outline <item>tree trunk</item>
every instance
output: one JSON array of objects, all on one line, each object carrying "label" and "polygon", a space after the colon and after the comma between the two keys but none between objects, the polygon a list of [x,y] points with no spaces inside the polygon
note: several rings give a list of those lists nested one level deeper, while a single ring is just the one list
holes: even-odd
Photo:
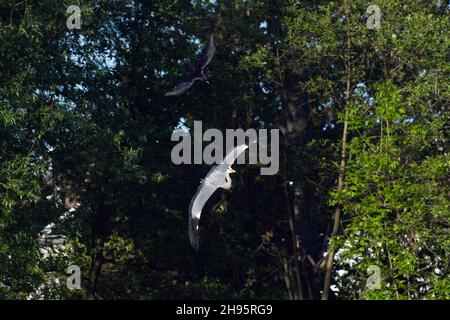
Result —
[{"label": "tree trunk", "polygon": [[294,266],[296,282],[297,290],[297,299],[303,300],[303,294],[302,289],[301,276],[299,264],[299,255],[297,243],[297,239],[295,231],[294,216],[290,200],[288,187],[287,170],[287,151],[286,153],[287,145],[287,138],[284,134],[284,141],[285,143],[283,149],[283,185],[286,207],[288,215],[289,229],[291,234],[292,248],[292,254],[294,261]]},{"label": "tree trunk", "polygon": [[[338,191],[339,195],[343,191],[345,175],[345,170],[347,153],[348,119],[349,112],[348,105],[350,96],[351,76],[350,57],[349,53],[350,49],[350,37],[348,34],[347,39],[347,53],[348,55],[346,67],[348,71],[346,85],[346,99],[343,131],[342,136],[341,159],[339,168],[338,183]],[[328,252],[326,259],[326,266],[323,290],[321,300],[329,300],[329,295],[335,250],[331,248]],[[333,226],[331,236],[333,237],[338,235],[341,220],[342,206],[338,204],[335,209],[333,216]]]},{"label": "tree trunk", "polygon": [[96,294],[98,286],[98,282],[100,277],[102,268],[104,263],[104,242],[106,238],[107,228],[108,222],[106,208],[103,199],[99,199],[95,210],[96,214],[95,219],[92,225],[92,246],[91,263],[89,275],[89,280],[87,293],[88,299],[92,300],[96,299]]},{"label": "tree trunk", "polygon": [[87,293],[89,300],[96,300],[96,294],[98,283],[100,276],[102,267],[104,262],[103,251],[103,241],[99,240],[94,250],[95,250],[91,264],[90,276],[89,281],[89,285]]}]

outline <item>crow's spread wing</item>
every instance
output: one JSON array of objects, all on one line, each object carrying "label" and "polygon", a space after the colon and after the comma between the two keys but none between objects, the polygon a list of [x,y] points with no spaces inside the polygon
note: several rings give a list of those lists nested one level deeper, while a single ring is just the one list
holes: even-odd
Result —
[{"label": "crow's spread wing", "polygon": [[195,78],[191,75],[193,74],[189,74],[186,78],[185,80],[184,80],[173,88],[170,92],[166,93],[165,96],[177,96],[182,94],[191,88],[195,81]]},{"label": "crow's spread wing", "polygon": [[214,39],[213,34],[211,34],[203,50],[202,51],[201,55],[195,69],[202,72],[211,61],[213,57],[215,52]]}]

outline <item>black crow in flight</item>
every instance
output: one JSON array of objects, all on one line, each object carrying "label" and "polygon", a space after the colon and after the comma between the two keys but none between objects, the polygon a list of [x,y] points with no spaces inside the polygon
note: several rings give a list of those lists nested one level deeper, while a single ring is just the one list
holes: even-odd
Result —
[{"label": "black crow in flight", "polygon": [[178,96],[184,93],[191,88],[196,80],[202,80],[206,81],[208,78],[204,73],[205,68],[211,61],[213,57],[215,50],[213,34],[211,34],[204,48],[201,53],[200,57],[194,69],[182,79],[182,81],[177,85],[169,92],[164,95],[167,96]]}]

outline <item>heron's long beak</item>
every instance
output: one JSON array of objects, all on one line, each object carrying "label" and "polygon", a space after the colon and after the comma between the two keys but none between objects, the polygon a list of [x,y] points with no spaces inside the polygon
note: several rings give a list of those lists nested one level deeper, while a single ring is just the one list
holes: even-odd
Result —
[{"label": "heron's long beak", "polygon": [[231,167],[228,169],[229,173],[236,173],[236,171]]}]

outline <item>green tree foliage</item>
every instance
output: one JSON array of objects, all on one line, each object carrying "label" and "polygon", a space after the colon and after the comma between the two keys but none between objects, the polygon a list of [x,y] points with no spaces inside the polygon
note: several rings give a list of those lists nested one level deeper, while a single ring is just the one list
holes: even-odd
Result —
[{"label": "green tree foliage", "polygon": [[[429,1],[376,1],[381,11],[381,28],[373,31],[366,26],[368,1],[168,1],[72,1],[81,8],[81,30],[66,28],[66,4],[53,0],[37,1],[0,1],[0,262],[0,299],[179,299],[184,298],[319,299],[324,288],[327,251],[332,263],[330,299],[450,299],[449,263],[450,236],[448,186],[449,27],[448,8]],[[278,128],[281,132],[280,172],[273,176],[260,176],[258,165],[238,165],[231,192],[219,190],[206,205],[201,220],[201,246],[198,254],[190,248],[187,233],[187,208],[200,180],[210,168],[205,165],[174,165],[170,160],[172,132],[178,127],[192,128],[194,120],[201,120],[206,128]],[[185,95],[170,98],[163,96],[195,60],[208,34],[214,33],[217,51],[208,69],[209,83],[196,83]],[[67,266],[78,265],[81,270],[81,290],[66,289]],[[381,285],[375,290],[366,286],[369,266],[380,267]],[[44,241],[49,233],[64,240],[64,245],[51,246]],[[337,208],[341,210],[336,231],[332,227]]]}]

